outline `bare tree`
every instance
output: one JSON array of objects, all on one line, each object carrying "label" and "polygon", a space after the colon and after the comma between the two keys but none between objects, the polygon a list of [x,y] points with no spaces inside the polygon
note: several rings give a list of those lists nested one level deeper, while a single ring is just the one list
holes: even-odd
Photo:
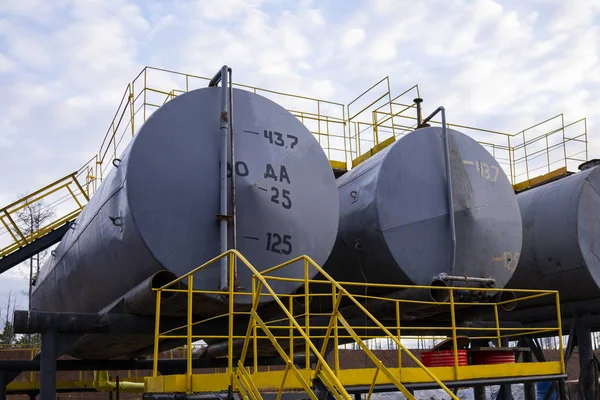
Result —
[{"label": "bare tree", "polygon": [[[17,212],[17,217],[18,223],[24,234],[29,235],[39,231],[47,221],[54,217],[54,210],[48,206],[44,204],[43,200],[28,204]],[[28,298],[31,298],[32,287],[34,286],[39,274],[41,259],[42,261],[46,253],[44,250],[29,259],[29,283]]]},{"label": "bare tree", "polygon": [[7,297],[5,315],[3,328],[0,332],[0,344],[10,345],[16,343],[16,337],[12,323],[11,318],[12,312],[14,312],[16,305],[17,296],[13,296],[13,292],[9,290]]},{"label": "bare tree", "polygon": [[[22,209],[17,212],[17,222],[20,228],[25,235],[31,235],[43,228],[46,223],[53,218],[55,214],[53,209],[45,204],[43,200],[26,204]],[[28,288],[28,299],[31,300],[32,289],[35,285],[40,271],[41,264],[47,252],[43,250],[28,260],[29,265]],[[31,345],[39,342],[39,335],[34,335],[28,334],[19,339],[19,342]]]}]

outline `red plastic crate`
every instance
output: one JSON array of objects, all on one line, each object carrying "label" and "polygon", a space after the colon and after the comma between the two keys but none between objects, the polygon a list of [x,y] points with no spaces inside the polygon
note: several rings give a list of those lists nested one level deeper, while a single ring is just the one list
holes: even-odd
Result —
[{"label": "red plastic crate", "polygon": [[[439,350],[437,351],[433,351],[423,352],[421,355],[421,360],[423,364],[427,367],[433,367],[454,366],[454,354],[453,350]],[[467,350],[458,350],[458,366],[464,366],[468,365],[468,355]]]}]

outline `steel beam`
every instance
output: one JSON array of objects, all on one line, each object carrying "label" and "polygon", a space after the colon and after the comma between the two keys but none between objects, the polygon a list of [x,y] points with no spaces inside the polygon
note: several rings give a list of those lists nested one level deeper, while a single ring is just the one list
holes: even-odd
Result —
[{"label": "steel beam", "polygon": [[[149,359],[141,359],[137,360],[56,360],[56,371],[82,371],[105,370],[113,371],[122,370],[151,370],[153,365],[153,360]],[[0,370],[10,372],[39,371],[41,366],[41,362],[38,358],[33,360],[0,360]],[[186,370],[186,359],[182,358],[159,360],[158,367],[161,373],[166,374],[175,374]],[[192,360],[192,368],[218,368],[227,367],[227,359],[213,359],[207,358],[196,358]],[[257,360],[258,366],[279,365],[283,365],[286,363],[280,356],[274,357],[262,357]],[[299,353],[294,355],[294,362],[300,365],[305,361],[304,353]],[[247,358],[245,365],[253,365],[253,358]],[[316,359],[313,355],[311,359]]]},{"label": "steel beam", "polygon": [[64,225],[54,230],[26,245],[11,253],[4,257],[0,258],[0,275],[13,267],[30,258],[36,254],[48,248],[54,244],[60,241],[68,230],[72,221],[69,221]]}]

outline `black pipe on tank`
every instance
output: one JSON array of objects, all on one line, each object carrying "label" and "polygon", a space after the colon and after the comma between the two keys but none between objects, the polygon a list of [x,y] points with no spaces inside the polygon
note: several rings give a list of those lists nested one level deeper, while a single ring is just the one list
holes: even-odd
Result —
[{"label": "black pipe on tank", "polygon": [[417,128],[420,128],[422,123],[422,108],[421,104],[423,101],[423,99],[421,98],[416,98],[413,100],[416,106],[417,114]]}]

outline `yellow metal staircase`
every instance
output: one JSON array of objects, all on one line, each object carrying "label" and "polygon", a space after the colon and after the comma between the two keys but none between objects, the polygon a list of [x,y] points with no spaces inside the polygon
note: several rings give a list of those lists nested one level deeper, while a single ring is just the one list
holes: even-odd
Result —
[{"label": "yellow metal staircase", "polygon": [[[89,199],[89,189],[85,189],[78,179],[84,173],[80,170],[64,177],[34,192],[23,197],[0,210],[0,273],[5,271],[59,241],[68,229],[68,224],[75,220]],[[52,216],[46,221],[35,220],[35,216],[27,215],[29,213],[43,212],[45,208],[53,210]],[[25,218],[21,217],[25,213]]]},{"label": "yellow metal staircase", "polygon": [[[187,341],[188,368],[185,375],[159,375],[156,361],[152,376],[146,378],[145,393],[222,393],[233,391],[243,398],[255,400],[267,397],[279,400],[285,395],[302,391],[304,396],[312,399],[323,398],[323,393],[336,399],[350,399],[350,392],[361,386],[369,399],[374,392],[383,387],[402,392],[409,399],[415,398],[405,384],[425,383],[443,390],[449,398],[457,398],[444,382],[501,377],[528,376],[551,376],[564,374],[564,362],[522,363],[495,365],[459,365],[457,356],[453,366],[427,368],[402,342],[400,307],[422,303],[430,306],[432,302],[352,295],[345,287],[353,283],[338,283],[307,256],[300,256],[275,267],[260,272],[235,250],[230,250],[156,291],[157,303],[154,359],[158,360],[158,351],[161,340],[178,339]],[[544,328],[504,328],[499,325],[485,328],[461,327],[456,325],[454,309],[468,304],[455,301],[455,294],[465,290],[487,290],[473,287],[450,287],[441,289],[450,291],[448,301],[433,303],[449,309],[450,326],[435,328],[447,331],[454,344],[454,354],[458,354],[456,335],[459,330],[473,330],[473,339],[486,339],[501,342],[505,337],[552,332],[562,335],[560,326]],[[252,287],[245,291],[236,291],[232,288],[222,292],[193,290],[194,275],[225,257],[229,259],[229,277],[235,277],[235,265],[249,269],[252,275]],[[228,369],[224,372],[197,373],[191,369],[193,343],[202,339],[210,339],[212,343],[227,344]],[[187,293],[187,324],[167,331],[160,329],[162,298],[175,292]],[[199,316],[193,312],[194,296],[219,293],[229,306],[228,312],[207,318]],[[340,369],[339,344],[355,342],[373,366],[357,369]],[[383,338],[393,343],[398,350],[398,367],[387,367],[369,347],[366,341],[373,338]],[[391,325],[388,320],[382,322],[365,307],[365,298],[393,302],[396,314]],[[302,283],[310,289],[292,294],[278,294],[273,290],[272,281],[284,281]],[[284,361],[284,369],[260,369],[257,360],[267,352],[275,353]],[[196,335],[193,330],[204,324],[211,324],[221,319],[224,332],[220,335]],[[555,291],[523,291],[524,297],[504,302],[525,301],[543,296],[559,296]],[[298,263],[304,266],[304,276],[301,280],[286,277],[285,268]],[[329,305],[326,312],[312,312],[308,304],[318,297],[324,298]],[[251,296],[251,306],[239,309],[233,306],[244,296]],[[494,310],[501,303],[468,303]],[[260,300],[265,298],[271,300],[267,314]],[[404,353],[414,366],[402,366],[402,358]],[[241,320],[245,326],[245,336],[235,327]],[[322,280],[311,279],[315,271],[320,273]],[[402,329],[434,329],[431,327],[402,327]],[[410,288],[397,285],[386,285],[398,288]],[[440,289],[429,287],[415,287],[426,289]],[[188,289],[179,289],[179,283]],[[297,363],[304,356],[305,362]],[[318,285],[321,290],[312,290]],[[362,321],[359,325],[351,321]],[[496,291],[503,289],[486,289]]]}]

